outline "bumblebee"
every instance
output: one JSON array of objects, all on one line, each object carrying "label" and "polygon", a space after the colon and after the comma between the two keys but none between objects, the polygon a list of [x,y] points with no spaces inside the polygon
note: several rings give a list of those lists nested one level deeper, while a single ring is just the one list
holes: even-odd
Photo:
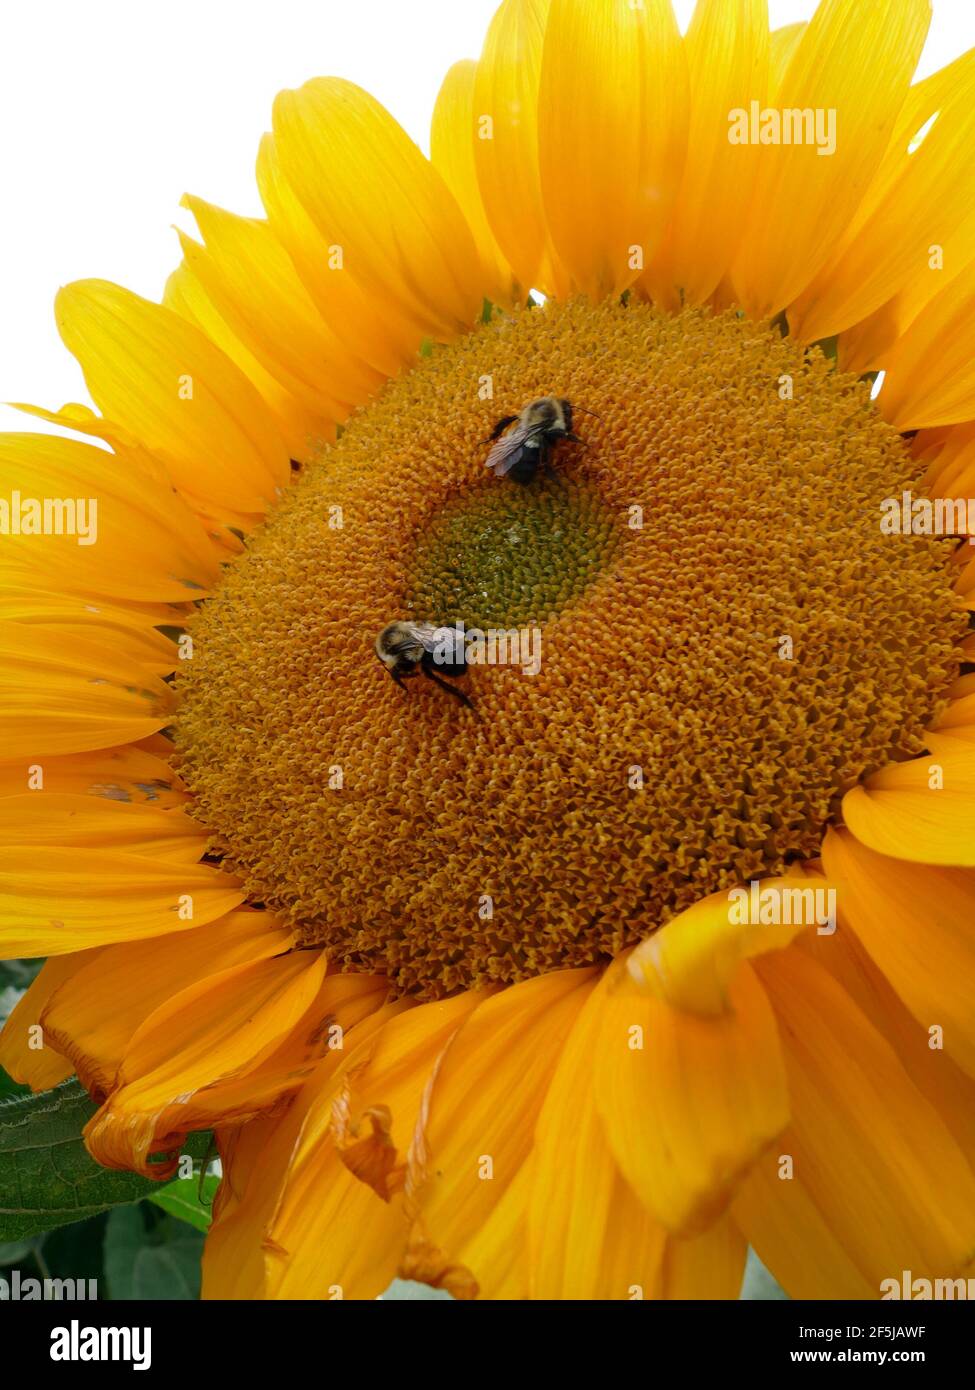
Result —
[{"label": "bumblebee", "polygon": [[464,692],[448,684],[437,672],[454,679],[465,675],[467,667],[463,652],[453,651],[453,661],[436,660],[437,649],[446,647],[455,629],[422,622],[394,621],[386,626],[379,634],[375,642],[376,655],[397,685],[404,689],[404,681],[421,673],[473,711],[472,703]]},{"label": "bumblebee", "polygon": [[540,467],[546,466],[556,443],[563,439],[584,443],[573,431],[573,408],[570,400],[549,396],[532,400],[519,414],[503,417],[497,422],[487,442],[494,441],[485,466],[494,470],[497,477],[509,476],[516,482],[527,484],[534,479]]}]

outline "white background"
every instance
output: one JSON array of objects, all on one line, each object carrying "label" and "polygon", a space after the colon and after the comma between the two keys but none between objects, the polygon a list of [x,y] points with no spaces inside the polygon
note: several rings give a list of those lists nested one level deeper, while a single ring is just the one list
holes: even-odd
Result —
[{"label": "white background", "polygon": [[[477,57],[496,0],[25,0],[6,2],[0,34],[0,401],[20,400],[57,408],[69,400],[88,400],[79,368],[61,344],[53,324],[52,299],[59,285],[88,275],[111,279],[155,300],[180,257],[173,222],[192,230],[192,220],[177,204],[185,190],[243,214],[261,214],[252,173],[259,137],[269,125],[273,95],[316,75],[344,75],[375,93],[425,150],[434,100],[443,74],[457,58]],[[934,18],[919,74],[925,76],[975,44],[975,0],[933,0]],[[816,0],[769,0],[773,27],[811,17]],[[0,405],[0,430],[42,429],[42,423]],[[679,21],[686,29],[694,0],[675,0]],[[971,166],[957,169],[958,177],[973,177]]]}]

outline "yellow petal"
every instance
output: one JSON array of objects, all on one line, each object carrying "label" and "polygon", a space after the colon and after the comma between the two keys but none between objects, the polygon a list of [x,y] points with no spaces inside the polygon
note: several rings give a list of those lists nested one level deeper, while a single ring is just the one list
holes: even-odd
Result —
[{"label": "yellow petal", "polygon": [[[295,1146],[314,1107],[333,1088],[340,1063],[369,1057],[368,1043],[392,1017],[412,1006],[402,998],[367,1016],[346,1041],[345,1053],[332,1053],[329,1060],[320,1064],[283,1114],[255,1118],[241,1126],[217,1127],[215,1135],[225,1174],[214,1201],[213,1221],[203,1253],[203,1298],[257,1299],[266,1296],[266,1243],[268,1227],[278,1205]],[[361,1229],[362,1242],[378,1250],[378,1258],[393,1261],[385,1248],[388,1233],[400,1234],[401,1215],[376,1202],[375,1210],[380,1217]]]},{"label": "yellow petal", "polygon": [[808,877],[796,876],[762,880],[759,884],[710,895],[680,914],[639,945],[628,958],[627,971],[640,990],[678,1009],[708,1017],[718,1017],[729,1010],[731,984],[742,961],[787,945],[808,925],[816,925],[814,891],[817,886]]},{"label": "yellow petal", "polygon": [[123,1054],[134,1033],[158,1008],[192,984],[237,966],[283,954],[290,946],[290,934],[268,913],[241,909],[194,930],[119,944],[61,959],[77,961],[77,970],[57,985],[41,1014],[45,1034],[53,1047],[70,1059],[86,1088],[104,1097],[114,1088]]},{"label": "yellow petal", "polygon": [[26,855],[22,849],[0,849],[0,956],[8,957],[62,954],[112,943],[182,931],[211,922],[236,906],[244,896],[230,876],[208,866],[173,863],[138,854],[93,849],[39,847]]},{"label": "yellow petal", "polygon": [[887,766],[847,793],[842,802],[842,817],[848,829],[861,843],[882,854],[918,863],[975,867],[975,749],[940,758],[926,757]]},{"label": "yellow petal", "polygon": [[[204,1086],[191,1100],[189,1118],[193,1129],[214,1128],[280,1110],[306,1082],[322,1059],[344,1049],[346,1036],[382,1009],[388,994],[388,982],[384,976],[338,972],[326,978],[299,1021],[281,1039],[278,1045],[251,1069],[223,1077]],[[181,1100],[169,1113],[176,1128],[181,1130],[187,1120]]]},{"label": "yellow petal", "polygon": [[376,1298],[393,1276],[406,1243],[408,1225],[395,1192],[405,1170],[406,1153],[427,1085],[441,1055],[464,1018],[485,996],[469,992],[439,1003],[421,1005],[394,1016],[356,1048],[356,1032],[351,1033],[348,1060],[336,1074],[326,1068],[320,1089],[310,1083],[314,1097],[289,1152],[279,1203],[267,1228],[266,1257],[267,1294],[274,1298]]},{"label": "yellow petal", "polygon": [[[140,450],[145,459],[152,460],[154,456],[141,447],[135,435],[118,422],[105,420],[89,407],[76,403],[69,402],[56,411],[28,403],[12,402],[12,407],[28,414],[89,437],[103,440],[114,449],[117,445],[126,450]],[[165,478],[165,471],[156,461],[155,472]]]},{"label": "yellow petal", "polygon": [[[900,144],[890,173],[881,168],[876,180],[884,189],[876,203],[870,195],[840,239],[822,270],[788,311],[790,331],[806,342],[834,335],[873,313],[914,280],[928,281],[932,293],[945,285],[944,258],[949,251],[958,270],[975,256],[975,209],[966,180],[956,177],[960,154],[970,149],[975,135],[975,52],[954,68],[952,84],[940,97],[936,120],[917,149],[909,153],[911,143],[929,118],[926,103],[907,120],[898,122]],[[937,248],[941,265],[931,263]]]},{"label": "yellow petal", "polygon": [[[465,1249],[461,1271],[464,1276],[470,1270],[477,1270],[478,1297],[483,1300],[525,1300],[529,1298],[528,1272],[526,1260],[527,1240],[527,1212],[532,1179],[532,1160],[529,1156]],[[411,1246],[398,1271],[402,1277],[411,1277],[412,1233]],[[448,1281],[442,1274],[435,1282],[447,1287]]]},{"label": "yellow petal", "polygon": [[350,351],[378,372],[392,377],[415,359],[417,343],[413,325],[396,312],[385,313],[383,303],[345,266],[345,247],[322,234],[284,173],[278,143],[269,132],[261,140],[257,164],[258,189],[273,233],[286,250],[303,284],[325,321],[339,332]]},{"label": "yellow petal", "polygon": [[730,982],[727,1012],[701,1018],[624,985],[605,999],[603,1025],[595,1058],[597,1107],[604,1121],[611,1149],[626,1180],[658,1221],[670,1230],[682,1234],[699,1234],[722,1213],[742,1176],[787,1124],[790,1110],[774,1015],[749,963],[743,962]]},{"label": "yellow petal", "polygon": [[[325,418],[344,418],[351,406],[362,402],[382,385],[382,376],[351,355],[321,317],[297,275],[290,260],[264,220],[239,217],[201,199],[185,196],[182,203],[192,211],[206,244],[206,253],[189,239],[182,240],[187,261],[220,312],[254,354],[281,383]],[[341,414],[335,414],[336,406],[344,407]]]},{"label": "yellow petal", "polygon": [[488,222],[478,182],[475,155],[476,126],[474,104],[474,92],[477,64],[469,59],[454,64],[447,73],[441,86],[433,114],[431,129],[431,162],[441,175],[462,210],[475,241],[481,264],[480,278],[486,298],[495,304],[511,308],[515,298],[515,288],[511,273]]},{"label": "yellow petal", "polygon": [[970,599],[975,585],[975,558],[967,559],[970,553],[966,547],[959,547],[951,559],[957,570],[957,574],[954,583],[954,588],[961,598],[968,601],[965,606],[971,607]]},{"label": "yellow petal", "polygon": [[269,1169],[262,1165],[267,1151],[284,1135],[285,1142],[293,1139],[295,1118],[302,1096],[283,1116],[258,1117],[242,1125],[216,1129],[215,1138],[224,1176],[213,1200],[212,1221],[202,1256],[202,1299],[258,1300],[264,1296],[263,1243],[267,1221],[277,1200],[278,1188]]},{"label": "yellow petal", "polygon": [[0,625],[0,741],[8,760],[22,753],[35,761],[43,755],[82,752],[139,739],[163,727],[170,718],[173,696],[168,686],[143,663],[138,652],[129,652],[109,638],[75,638],[70,645],[39,627],[4,621]]},{"label": "yellow petal", "polygon": [[768,92],[770,102],[774,102],[777,98],[793,55],[808,26],[804,21],[774,29],[769,36],[769,81]]},{"label": "yellow petal", "polygon": [[688,153],[676,208],[663,248],[647,279],[653,296],[675,308],[682,303],[702,303],[714,292],[736,253],[758,168],[755,149],[728,145],[728,113],[758,99],[764,106],[768,80],[768,53],[767,0],[749,0],[731,5],[724,0],[699,0],[684,42],[690,82]]},{"label": "yellow petal", "polygon": [[687,144],[687,71],[680,36],[669,0],[646,0],[638,7],[625,0],[552,0],[545,32],[538,100],[538,150],[541,190],[552,244],[575,289],[596,298],[620,292],[636,281],[660,247],[680,187]]},{"label": "yellow petal", "polygon": [[971,349],[971,323],[975,305],[975,260],[926,306],[891,350],[885,361],[886,377],[876,404],[886,419],[899,431],[964,422],[975,416],[975,370]]},{"label": "yellow petal", "polygon": [[967,89],[970,78],[971,55],[967,54],[925,79],[912,85],[898,114],[889,144],[853,220],[844,233],[844,243],[848,240],[851,228],[864,225],[885,200],[891,189],[904,174],[906,161],[912,149],[916,152],[931,130],[930,120],[948,106],[958,107],[957,97]]},{"label": "yellow petal", "polygon": [[[291,456],[300,462],[307,462],[321,451],[323,439],[334,441],[334,427],[306,407],[273,377],[229,327],[206,293],[199,279],[184,260],[167,279],[161,303],[201,331],[221,349],[257,389],[274,419]],[[238,525],[238,529],[248,532],[259,522],[259,517],[245,517]]]},{"label": "yellow petal", "polygon": [[945,1050],[971,1074],[975,1076],[975,1021],[971,1001],[971,981],[975,974],[975,871],[920,865],[874,853],[844,831],[829,830],[823,845],[823,862],[836,883],[841,913],[923,1028],[942,1027]]},{"label": "yellow petal", "polygon": [[45,757],[41,765],[29,757],[17,761],[0,763],[0,796],[16,796],[25,791],[76,794],[139,805],[150,805],[164,808],[182,804],[186,798],[179,788],[178,780],[165,761],[139,747],[130,746],[61,757]]},{"label": "yellow petal", "polygon": [[755,316],[774,313],[796,298],[823,265],[842,230],[854,214],[885,151],[919,57],[930,19],[929,0],[878,0],[867,8],[858,0],[823,0],[798,42],[775,99],[775,109],[835,113],[835,149],[829,154],[828,130],[823,131],[826,141],[762,145],[750,216],[732,274],[742,305]]},{"label": "yellow petal", "polygon": [[[114,454],[76,440],[26,433],[0,435],[0,493],[9,500],[15,488],[37,498],[86,500],[85,525],[92,521],[93,543],[79,544],[79,533],[60,536],[3,535],[4,558],[11,568],[37,580],[38,573],[66,590],[158,602],[184,602],[200,598],[220,576],[206,538],[189,509],[176,495],[162,468],[143,451],[117,446]],[[23,488],[24,478],[30,478],[30,489]],[[90,498],[98,504],[92,514]]]},{"label": "yellow petal", "polygon": [[[184,259],[182,263],[189,275],[194,276],[213,305],[222,311],[222,316],[232,322],[255,361],[260,361],[267,353],[257,351],[247,341],[251,337],[234,308],[234,298],[224,288],[220,268],[206,247],[201,246],[185,233],[178,232]],[[283,390],[298,400],[316,422],[315,427],[318,440],[322,443],[333,433],[335,423],[348,415],[348,407],[340,404],[336,399],[288,374],[282,366],[270,373],[274,379],[281,382]],[[251,290],[255,302],[273,313],[276,306],[271,296],[254,278]],[[263,337],[260,341],[263,348],[267,340]],[[254,226],[264,225],[255,221]]]},{"label": "yellow petal", "polygon": [[975,695],[970,695],[965,698],[953,702],[948,709],[931,727],[925,735],[926,745],[936,759],[960,751],[954,740],[969,742],[975,737]]},{"label": "yellow petal", "polygon": [[[936,240],[944,249],[943,270],[913,277],[901,291],[866,318],[841,334],[838,343],[838,359],[841,370],[863,372],[881,367],[889,349],[903,334],[927,303],[966,267],[971,257],[967,252],[968,232],[964,222],[946,234],[941,230]],[[911,88],[898,119],[889,149],[858,215],[866,215],[878,204],[902,169],[904,147],[915,142],[932,118],[967,84],[973,54],[966,53]]]},{"label": "yellow petal", "polygon": [[53,994],[103,953],[97,950],[52,958],[45,962],[40,972],[13,1009],[0,1032],[0,1065],[17,1083],[29,1085],[35,1091],[48,1089],[72,1075],[75,1067],[55,1047],[45,1029],[40,1025],[43,1012]]},{"label": "yellow petal", "polygon": [[33,791],[0,799],[0,842],[6,847],[17,847],[29,858],[34,847],[52,846],[123,850],[128,853],[159,857],[178,863],[195,864],[202,858],[207,846],[207,832],[180,809],[161,809],[75,794]]},{"label": "yellow petal", "polygon": [[872,314],[839,335],[837,342],[837,366],[840,371],[859,374],[882,369],[892,346],[906,330],[909,322],[898,312],[903,296],[897,296]]},{"label": "yellow petal", "polygon": [[[148,1171],[150,1153],[175,1150],[190,1130],[207,1127],[215,1119],[207,1101],[207,1088],[225,1079],[233,1079],[254,1071],[301,1019],[322,985],[326,960],[321,952],[299,952],[241,965],[194,983],[164,1003],[136,1030],[125,1051],[114,1092],[85,1128],[86,1145],[102,1165]],[[176,1158],[150,1170],[162,1177],[170,1175],[177,1163]]]},{"label": "yellow petal", "polygon": [[416,349],[425,336],[446,341],[470,328],[482,309],[479,263],[471,234],[443,179],[379,102],[352,83],[336,78],[320,78],[279,94],[274,103],[274,141],[284,174],[320,235],[325,257],[332,246],[340,249],[341,259],[317,285],[331,301],[328,323],[338,326],[347,301],[343,285],[349,280],[373,301],[373,314],[400,321]]},{"label": "yellow petal", "polygon": [[[791,950],[764,956],[756,967],[780,1020],[794,1118],[790,1129],[756,1169],[763,1205],[746,1197],[736,1211],[746,1235],[789,1294],[798,1298],[880,1297],[882,1280],[908,1269],[923,1277],[956,1277],[966,1267],[975,1248],[975,1175],[938,1113],[907,1075],[893,1050],[827,972],[802,950]],[[792,1156],[794,1177],[779,1177],[781,1155]]]},{"label": "yellow petal", "polygon": [[554,266],[540,182],[537,115],[543,39],[550,0],[503,0],[493,17],[476,70],[474,85],[474,160],[482,200],[493,235],[513,272],[523,297],[534,287],[550,293],[563,286]]},{"label": "yellow petal", "polygon": [[190,621],[193,610],[184,606],[114,604],[100,599],[96,601],[85,595],[53,594],[42,591],[25,578],[0,592],[0,621],[36,625],[54,642],[71,644],[77,639],[94,639],[123,646],[137,668],[162,676],[171,675],[179,659],[179,651],[171,637],[158,630],[159,624],[179,629]]},{"label": "yellow petal", "polygon": [[528,1254],[531,1297],[539,1299],[629,1299],[652,1297],[659,1283],[666,1236],[620,1174],[597,1110],[594,1058],[600,1042],[607,986],[617,973],[614,966],[592,991],[570,1035],[549,1090],[536,1130],[528,1214]]},{"label": "yellow petal", "polygon": [[662,1282],[659,1297],[666,1300],[736,1300],[741,1292],[748,1244],[736,1225],[726,1217],[716,1221],[705,1233],[689,1239],[668,1237],[663,1263]]},{"label": "yellow petal", "polygon": [[495,1271],[481,1262],[485,1244],[483,1231],[518,1176],[530,1152],[536,1119],[566,1036],[586,998],[595,976],[591,969],[554,972],[505,989],[476,1010],[454,1040],[437,1071],[411,1152],[406,1190],[416,1207],[417,1221],[402,1275],[440,1284],[459,1295],[471,1296],[478,1285],[493,1280]]},{"label": "yellow petal", "polygon": [[964,477],[969,488],[975,484],[975,425],[968,424],[951,427],[944,431],[924,431],[919,433],[915,440],[916,457],[922,457],[919,447],[924,441],[942,434],[946,436],[934,450],[925,478],[925,485],[928,491],[962,485],[960,480]]},{"label": "yellow petal", "polygon": [[[950,703],[944,717],[953,709],[975,694],[975,672],[970,672],[958,677],[949,688],[947,692]],[[963,646],[962,655],[967,656]]]},{"label": "yellow petal", "polygon": [[832,1228],[830,1211],[819,1207],[802,1180],[804,1168],[791,1179],[780,1177],[779,1157],[797,1159],[798,1141],[794,1132],[786,1130],[776,1152],[755,1165],[741,1182],[733,1208],[734,1218],[761,1259],[792,1299],[876,1299],[880,1291],[860,1270],[838,1234]]},{"label": "yellow petal", "polygon": [[258,393],[227,357],[192,326],[170,310],[105,281],[80,281],[61,289],[56,302],[57,323],[64,342],[80,361],[90,393],[104,416],[121,422],[168,464],[175,485],[186,494],[219,510],[225,504],[236,511],[261,512],[267,508],[290,479],[290,463],[285,445]]},{"label": "yellow petal", "polygon": [[937,1040],[912,1014],[850,924],[849,920],[841,911],[838,931],[824,938],[808,932],[798,939],[795,948],[809,955],[831,975],[873,1027],[891,1046],[908,1077],[936,1110],[965,1155],[975,1154],[975,1082],[942,1047],[931,1045]]}]

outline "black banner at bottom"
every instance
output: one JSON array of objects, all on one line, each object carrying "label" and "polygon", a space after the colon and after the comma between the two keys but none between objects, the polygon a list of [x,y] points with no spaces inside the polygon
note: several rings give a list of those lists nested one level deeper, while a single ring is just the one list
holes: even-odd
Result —
[{"label": "black banner at bottom", "polygon": [[[457,1375],[465,1365],[483,1375],[496,1357],[499,1373],[510,1375],[513,1362],[530,1363],[533,1349],[549,1376],[564,1365],[568,1373],[584,1374],[579,1359],[583,1351],[612,1356],[606,1371],[644,1355],[647,1376],[666,1369],[747,1373],[753,1369],[787,1372],[794,1366],[872,1365],[947,1370],[963,1361],[971,1342],[972,1322],[967,1302],[804,1303],[794,1302],[587,1304],[533,1303],[484,1304],[387,1302],[367,1314],[362,1305],[331,1303],[105,1303],[0,1301],[0,1331],[7,1359],[16,1355],[19,1376],[49,1366],[69,1379],[76,1370],[191,1376],[196,1372],[308,1374],[320,1355],[322,1376],[359,1357],[374,1365],[375,1339],[396,1330],[396,1341],[381,1341],[393,1363],[388,1369],[416,1374],[424,1364],[438,1365],[442,1375]],[[600,1345],[599,1338],[633,1337],[635,1332],[653,1340]],[[352,1344],[334,1340],[352,1332],[357,1336]]]}]

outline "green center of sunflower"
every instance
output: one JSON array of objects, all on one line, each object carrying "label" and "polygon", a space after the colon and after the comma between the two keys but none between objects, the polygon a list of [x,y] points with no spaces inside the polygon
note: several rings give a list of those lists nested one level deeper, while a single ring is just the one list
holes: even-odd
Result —
[{"label": "green center of sunflower", "polygon": [[542,622],[566,609],[606,569],[620,545],[619,522],[596,491],[555,475],[538,477],[529,488],[504,482],[449,501],[418,537],[412,556],[406,608],[410,614],[439,623],[460,622],[483,631]]},{"label": "green center of sunflower", "polygon": [[[965,628],[950,588],[946,545],[880,531],[881,501],[918,486],[920,471],[901,438],[878,418],[865,383],[836,373],[825,358],[733,313],[663,315],[644,305],[575,302],[499,319],[424,359],[351,420],[338,445],[309,467],[198,617],[194,659],[181,674],[180,767],[217,851],[249,891],[345,968],[386,971],[395,987],[424,997],[608,958],[705,895],[814,857],[847,788],[886,761],[916,755],[958,669],[956,643]],[[462,621],[469,630],[537,626],[537,668],[499,648],[445,684],[466,691],[472,710],[421,674],[398,687],[374,655],[374,637],[388,622]],[[548,393],[572,400],[585,445],[558,442],[547,474],[524,486],[484,469],[493,424]]]}]

